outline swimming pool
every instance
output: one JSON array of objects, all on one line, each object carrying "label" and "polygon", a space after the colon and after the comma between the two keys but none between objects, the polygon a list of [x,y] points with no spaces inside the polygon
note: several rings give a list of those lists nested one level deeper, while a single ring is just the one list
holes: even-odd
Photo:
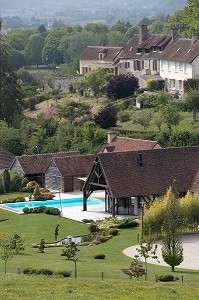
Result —
[{"label": "swimming pool", "polygon": [[[65,199],[57,200],[37,201],[22,202],[16,203],[12,203],[4,204],[4,206],[15,209],[21,211],[23,211],[23,208],[33,208],[41,206],[52,207],[61,209],[61,207],[64,208],[74,207],[79,206],[83,206],[83,198],[72,198],[70,199]],[[103,202],[99,200],[95,199],[88,198],[87,201],[87,205],[94,205],[103,204]]]}]

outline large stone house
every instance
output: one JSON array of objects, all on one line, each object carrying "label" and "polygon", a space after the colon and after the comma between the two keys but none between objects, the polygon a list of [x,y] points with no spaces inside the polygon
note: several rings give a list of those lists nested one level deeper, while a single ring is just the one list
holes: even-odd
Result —
[{"label": "large stone house", "polygon": [[109,47],[91,46],[87,46],[85,50],[81,53],[80,58],[80,74],[85,75],[92,70],[93,70],[100,67],[108,71],[109,72],[114,72],[114,62],[120,54],[123,49],[122,47]]},{"label": "large stone house", "polygon": [[184,80],[192,78],[199,78],[199,41],[193,33],[192,39],[177,38],[171,43],[168,46],[162,53],[160,59],[160,75],[165,81],[165,89],[170,93],[178,93],[180,96],[184,94]]},{"label": "large stone house", "polygon": [[[179,94],[181,97],[184,93],[184,81],[187,79],[199,77],[199,41],[193,33],[192,39],[179,38],[176,29],[173,29],[171,35],[159,34],[151,34],[148,32],[147,25],[140,24],[139,29],[139,34],[134,35],[125,48],[118,50],[117,54],[111,57],[111,69],[115,75],[124,74],[128,73],[133,74],[138,78],[140,87],[145,89],[148,79],[156,79],[158,82],[159,89],[163,89],[170,93]],[[84,75],[91,70],[98,67],[104,68],[106,66],[108,55],[103,54],[103,48],[97,47],[87,47],[82,54],[80,61],[80,73]]]},{"label": "large stone house", "polygon": [[188,191],[195,192],[199,192],[199,147],[181,147],[179,148],[169,148],[135,151],[113,152],[99,153],[94,162],[92,168],[83,188],[83,194],[84,200],[83,209],[87,211],[87,198],[91,195],[93,191],[100,190],[105,190],[105,211],[112,212],[112,215],[120,214],[139,215],[140,198],[147,195],[153,197],[164,194],[169,187],[175,182],[175,190],[181,197]]}]

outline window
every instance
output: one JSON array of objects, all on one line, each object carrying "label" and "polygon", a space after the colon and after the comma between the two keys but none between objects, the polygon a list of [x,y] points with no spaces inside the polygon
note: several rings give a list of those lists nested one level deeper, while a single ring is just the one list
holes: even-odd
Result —
[{"label": "window", "polygon": [[103,53],[99,53],[99,60],[102,60],[103,58]]},{"label": "window", "polygon": [[125,62],[125,68],[130,68],[130,62]]},{"label": "window", "polygon": [[172,62],[168,61],[168,70],[170,73],[171,69],[171,63]]},{"label": "window", "polygon": [[176,87],[176,83],[175,79],[170,79],[170,89],[176,90],[175,89]]},{"label": "window", "polygon": [[156,71],[157,71],[157,60],[153,60],[153,70]]},{"label": "window", "polygon": [[175,62],[175,72],[178,72],[179,64],[178,62]]},{"label": "window", "polygon": [[137,48],[137,53],[140,54],[142,53],[142,48]]},{"label": "window", "polygon": [[182,80],[179,80],[179,90],[182,90],[183,88],[183,84]]},{"label": "window", "polygon": [[181,62],[179,62],[179,71],[183,71],[183,63]]},{"label": "window", "polygon": [[139,60],[134,60],[134,71],[140,70],[139,71],[141,70],[141,64]]},{"label": "window", "polygon": [[187,74],[188,74],[188,64],[185,63],[184,68],[184,73]]}]

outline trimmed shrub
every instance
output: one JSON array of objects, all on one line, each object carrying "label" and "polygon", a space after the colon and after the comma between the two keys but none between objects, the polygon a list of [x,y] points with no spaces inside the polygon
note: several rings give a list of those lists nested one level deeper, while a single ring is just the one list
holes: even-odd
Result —
[{"label": "trimmed shrub", "polygon": [[26,191],[27,191],[26,187],[29,181],[28,178],[24,177],[21,182],[21,186],[20,189],[22,190],[24,187]]},{"label": "trimmed shrub", "polygon": [[24,209],[23,207],[23,212],[26,214],[31,213],[31,212],[30,208],[26,207]]},{"label": "trimmed shrub", "polygon": [[66,271],[57,271],[52,274],[57,275],[63,277],[70,277],[70,272]]},{"label": "trimmed shrub", "polygon": [[135,220],[133,219],[129,219],[127,218],[123,220],[117,227],[118,229],[123,228],[129,228],[136,227],[140,224]]},{"label": "trimmed shrub", "polygon": [[95,256],[94,254],[94,259],[104,259],[105,258],[105,254],[96,254]]},{"label": "trimmed shrub", "polygon": [[44,196],[42,195],[37,195],[39,196],[34,196],[34,200],[37,201],[45,201],[46,200]]},{"label": "trimmed shrub", "polygon": [[10,191],[10,172],[6,169],[5,169],[3,174],[4,180],[4,188],[6,193],[9,193]]},{"label": "trimmed shrub", "polygon": [[46,207],[44,206],[38,206],[40,207],[36,207],[33,209],[33,213],[43,213],[45,211]]},{"label": "trimmed shrub", "polygon": [[164,282],[174,281],[174,276],[169,274],[162,274],[158,276],[158,280]]},{"label": "trimmed shrub", "polygon": [[19,174],[15,172],[10,172],[10,191],[15,192],[19,191],[20,190],[21,182],[21,178]]},{"label": "trimmed shrub", "polygon": [[35,196],[33,197],[40,196],[41,195],[40,188],[39,190],[39,185],[37,184],[34,189],[33,195]]},{"label": "trimmed shrub", "polygon": [[114,228],[110,228],[108,231],[109,234],[113,236],[119,235],[118,234],[119,230]]},{"label": "trimmed shrub", "polygon": [[83,219],[82,222],[85,223],[92,223],[95,222],[91,219]]},{"label": "trimmed shrub", "polygon": [[46,214],[59,215],[60,215],[61,211],[57,208],[51,207],[46,207],[44,211]]},{"label": "trimmed shrub", "polygon": [[36,272],[36,275],[52,275],[53,273],[53,271],[49,269],[44,269],[46,268],[42,269],[38,269]]},{"label": "trimmed shrub", "polygon": [[23,273],[27,275],[29,275],[36,274],[37,270],[36,269],[31,267],[26,267],[28,268],[23,269]]},{"label": "trimmed shrub", "polygon": [[90,233],[97,232],[100,230],[98,226],[94,224],[91,224],[89,227],[89,229]]},{"label": "trimmed shrub", "polygon": [[28,182],[28,184],[26,186],[27,191],[33,193],[33,192],[35,188],[38,184],[36,181],[32,181]]}]

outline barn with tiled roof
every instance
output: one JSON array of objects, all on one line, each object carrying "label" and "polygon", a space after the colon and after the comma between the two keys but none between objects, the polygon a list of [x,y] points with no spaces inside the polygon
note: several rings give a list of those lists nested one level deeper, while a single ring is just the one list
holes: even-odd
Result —
[{"label": "barn with tiled roof", "polygon": [[64,157],[72,155],[72,156],[77,155],[80,153],[78,152],[60,152],[56,153],[52,153],[38,154],[31,155],[17,156],[14,160],[10,168],[11,171],[14,171],[18,173],[22,178],[26,176],[29,181],[33,180],[37,182],[41,187],[45,187],[45,172],[48,166],[52,159],[52,158],[59,157]]},{"label": "barn with tiled roof", "polygon": [[199,192],[199,147],[183,147],[179,148],[173,148],[133,151],[102,153],[98,154],[91,171],[86,181],[83,189],[84,195],[84,210],[86,210],[86,198],[95,190],[105,190],[106,194],[106,207],[107,211],[112,211],[113,215],[121,213],[126,214],[138,213],[138,199],[145,195],[152,196],[161,195],[165,193],[168,187],[172,185],[175,179],[175,190],[182,195],[189,190],[193,192]]},{"label": "barn with tiled roof", "polygon": [[52,159],[49,165],[46,170],[45,175],[45,185],[49,190],[54,191],[70,192],[76,190],[81,190],[83,183],[82,178],[86,178],[88,175],[92,166],[92,164],[95,159],[96,155],[90,155],[80,155],[61,157],[56,157]]}]

